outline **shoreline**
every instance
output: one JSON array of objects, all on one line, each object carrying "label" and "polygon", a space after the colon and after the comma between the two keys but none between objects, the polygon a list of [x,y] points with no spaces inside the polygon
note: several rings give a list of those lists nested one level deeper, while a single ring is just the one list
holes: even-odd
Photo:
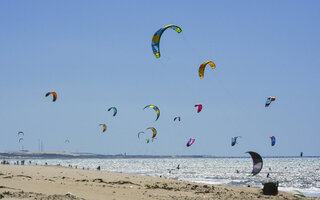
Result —
[{"label": "shoreline", "polygon": [[[298,198],[289,193],[280,191],[277,196],[269,195],[263,195],[261,188],[221,185],[213,185],[202,183],[198,183],[172,179],[140,175],[125,174],[94,170],[80,169],[51,165],[0,165],[0,196],[8,199],[12,198],[19,199],[67,199],[100,200],[110,199],[123,200],[128,199],[132,200],[149,199],[165,200],[170,199],[193,200],[218,199],[296,199]],[[313,197],[305,197],[306,200],[313,199],[320,199]]]},{"label": "shoreline", "polygon": [[[10,151],[0,152],[0,159],[38,159],[149,159],[174,158],[172,159],[181,158],[200,158],[198,159],[207,158],[217,159],[222,158],[243,158],[245,159],[250,157],[248,156],[223,156],[201,155],[132,155],[120,154],[110,155],[90,153],[81,153],[59,152],[30,152],[26,150],[22,151]],[[304,157],[296,156],[264,156],[264,158],[320,158],[320,156],[302,156]]]}]

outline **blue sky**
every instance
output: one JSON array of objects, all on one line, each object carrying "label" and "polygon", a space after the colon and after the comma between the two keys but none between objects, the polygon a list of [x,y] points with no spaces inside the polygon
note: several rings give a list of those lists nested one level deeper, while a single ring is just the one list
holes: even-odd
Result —
[{"label": "blue sky", "polygon": [[[0,1],[0,107],[0,151],[21,149],[16,132],[22,130],[25,134],[23,144],[24,148],[33,151],[38,151],[38,140],[42,140],[46,151],[64,151],[112,154],[120,153],[161,155],[180,154],[199,154],[221,156],[243,156],[246,151],[256,151],[264,156],[283,155],[297,155],[302,151],[307,155],[320,155],[320,129],[319,125],[320,101],[320,56],[320,24],[319,1],[142,1],[10,1]],[[161,58],[156,59],[151,50],[151,38],[158,29],[170,23],[182,27],[181,35],[168,29],[161,38]],[[144,139],[138,140],[137,135],[138,131],[146,131],[145,137],[153,135],[144,129],[151,126],[158,130],[157,141],[146,144]],[[204,79],[200,80],[198,76],[198,65],[212,59],[217,65],[216,70],[206,69]],[[161,116],[157,122],[153,109],[143,110],[144,105],[155,104],[161,109]],[[55,103],[43,96],[49,91],[57,91],[58,99]],[[267,96],[274,96],[278,99],[268,108],[263,107]],[[112,106],[118,107],[118,114],[115,118],[106,110]],[[231,137],[241,135],[238,145],[231,147]],[[190,137],[195,137],[195,142],[189,149],[185,145]],[[203,111],[197,115],[194,104],[203,104]],[[101,133],[100,122],[108,125],[106,134]],[[270,138],[273,134],[277,140],[276,146],[271,147]],[[174,116],[181,116],[182,122],[173,122]],[[69,145],[63,142],[69,138]]]}]

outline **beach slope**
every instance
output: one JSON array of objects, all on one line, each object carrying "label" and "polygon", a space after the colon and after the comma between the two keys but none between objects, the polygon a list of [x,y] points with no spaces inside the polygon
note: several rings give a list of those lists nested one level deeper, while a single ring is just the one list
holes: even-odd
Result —
[{"label": "beach slope", "polygon": [[[257,188],[202,184],[176,180],[146,176],[113,173],[102,171],[88,170],[69,168],[59,166],[19,165],[0,165],[0,199],[34,199],[67,200],[71,199],[76,200],[144,200],[171,200],[197,200],[220,199],[283,199],[292,200],[302,198],[295,197],[291,194],[283,192],[279,192],[278,196],[271,196],[263,195],[261,189]],[[317,198],[306,197],[302,199],[308,200]]]}]

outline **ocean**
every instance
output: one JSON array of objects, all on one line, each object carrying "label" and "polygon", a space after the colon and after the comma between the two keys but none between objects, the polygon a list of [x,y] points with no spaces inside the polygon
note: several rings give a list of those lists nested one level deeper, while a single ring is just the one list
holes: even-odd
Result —
[{"label": "ocean", "polygon": [[[307,158],[263,158],[264,163],[261,172],[255,176],[250,176],[253,164],[251,158],[167,158],[135,159],[128,158],[118,159],[66,159],[32,160],[32,163],[43,164],[47,163],[53,165],[60,164],[64,166],[72,165],[73,167],[95,169],[100,166],[101,170],[120,173],[144,175],[159,177],[164,177],[195,182],[211,184],[221,184],[237,186],[245,186],[258,187],[262,188],[262,182],[275,181],[279,181],[279,190],[283,191],[298,190],[307,196],[320,197],[320,158]],[[269,178],[266,177],[269,172]],[[176,168],[179,164],[179,169]]]}]

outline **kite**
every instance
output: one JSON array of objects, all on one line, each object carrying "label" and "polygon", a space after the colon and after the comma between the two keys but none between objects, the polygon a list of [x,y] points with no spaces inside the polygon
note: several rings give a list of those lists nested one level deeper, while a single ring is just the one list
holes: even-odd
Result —
[{"label": "kite", "polygon": [[144,132],[142,131],[138,133],[138,137],[140,140],[140,134],[144,134]]},{"label": "kite", "polygon": [[53,96],[53,100],[51,101],[55,102],[57,100],[57,96],[56,92],[50,92],[46,93],[45,97],[48,97],[51,93]]},{"label": "kite", "polygon": [[180,122],[181,120],[181,118],[182,117],[178,116],[174,118],[174,120],[175,122],[177,118]]},{"label": "kite", "polygon": [[152,142],[153,140],[153,138],[154,140],[157,134],[157,130],[153,127],[149,127],[145,130],[148,130],[149,129],[153,131]]},{"label": "kite", "polygon": [[303,156],[303,152],[301,152],[300,155],[301,158]]},{"label": "kite", "polygon": [[261,170],[263,166],[263,161],[261,156],[257,153],[252,151],[249,151],[245,153],[249,153],[251,157],[253,162],[253,166],[252,175],[253,176],[259,173]]},{"label": "kite", "polygon": [[275,136],[272,136],[270,137],[271,141],[271,145],[274,146],[276,141],[276,140]]},{"label": "kite", "polygon": [[197,113],[199,113],[202,109],[203,106],[201,104],[197,104],[193,107],[198,107]]},{"label": "kite", "polygon": [[71,142],[67,139],[66,138],[65,143],[69,143]]},{"label": "kite", "polygon": [[305,197],[305,195],[299,191],[297,190],[291,190],[293,191],[288,191],[288,193],[289,193],[296,197]]},{"label": "kite", "polygon": [[99,126],[103,126],[103,131],[101,132],[105,132],[107,129],[107,128],[106,124],[99,124]]},{"label": "kite", "polygon": [[164,27],[159,29],[153,36],[152,41],[152,48],[153,52],[156,57],[156,58],[160,58],[160,49],[159,45],[160,43],[160,39],[164,31],[169,28],[174,30],[178,33],[181,33],[182,31],[180,27],[173,25],[168,25]]},{"label": "kite", "polygon": [[117,108],[115,107],[111,107],[107,110],[110,111],[112,108],[114,112],[113,115],[114,116],[116,116],[117,112]]},{"label": "kite", "polygon": [[147,137],[146,142],[149,143],[150,141],[149,137],[148,139]]},{"label": "kite", "polygon": [[18,133],[18,137],[20,134],[24,135],[24,132],[20,131]]},{"label": "kite", "polygon": [[190,138],[186,145],[188,147],[190,147],[195,141],[195,139],[194,138]]},{"label": "kite", "polygon": [[157,117],[155,121],[157,121],[160,115],[160,111],[158,107],[154,105],[148,105],[143,108],[145,109],[149,107],[154,109],[157,115]]},{"label": "kite", "polygon": [[199,76],[201,80],[204,76],[204,72],[206,65],[208,65],[209,64],[213,70],[214,69],[216,68],[215,63],[211,61],[207,61],[207,62],[202,63],[199,68]]},{"label": "kite", "polygon": [[274,97],[270,97],[272,96],[268,97],[265,103],[265,107],[268,107],[271,103],[271,102],[276,100],[276,98]]},{"label": "kite", "polygon": [[236,143],[237,145],[237,138],[241,138],[241,136],[235,136],[237,137],[232,137],[231,145],[234,146]]},{"label": "kite", "polygon": [[23,138],[19,138],[19,143],[23,140],[25,140]]}]

